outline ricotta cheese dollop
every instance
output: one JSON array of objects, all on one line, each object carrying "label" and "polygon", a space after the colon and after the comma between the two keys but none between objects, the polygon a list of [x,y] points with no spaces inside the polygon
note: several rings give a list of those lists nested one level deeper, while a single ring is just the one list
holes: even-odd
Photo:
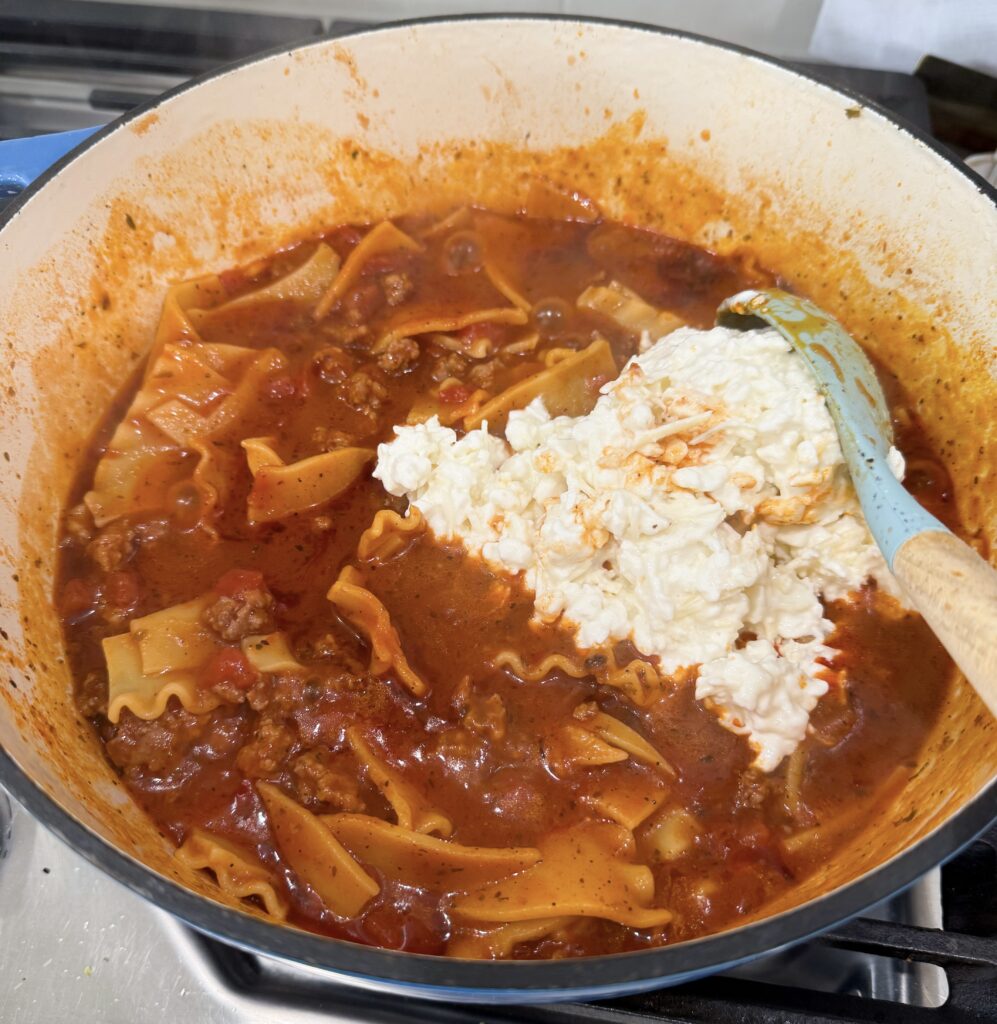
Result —
[{"label": "ricotta cheese dollop", "polygon": [[[724,727],[748,737],[759,769],[771,770],[804,739],[810,713],[829,685],[821,676],[834,651],[824,643],[832,629],[820,600],[842,598],[871,578],[896,598],[899,591],[869,533],[846,471],[835,428],[811,372],[775,330],[740,332],[720,327],[708,331],[680,328],[629,361],[617,379],[605,385],[588,416],[550,418],[541,398],[509,417],[505,440],[488,433],[486,425],[461,437],[434,418],[417,425],[395,427],[395,440],[380,445],[374,474],[391,494],[409,498],[439,538],[456,539],[498,569],[521,574],[534,595],[536,616],[570,625],[582,650],[630,639],[643,654],[657,656],[665,673],[699,665],[695,696],[715,711]],[[902,474],[900,454],[891,453],[891,464]]]}]

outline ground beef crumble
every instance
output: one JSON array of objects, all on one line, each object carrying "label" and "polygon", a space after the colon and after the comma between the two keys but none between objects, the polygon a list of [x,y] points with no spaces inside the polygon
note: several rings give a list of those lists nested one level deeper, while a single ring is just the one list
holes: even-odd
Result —
[{"label": "ground beef crumble", "polygon": [[392,307],[398,306],[411,296],[414,290],[414,286],[410,276],[403,272],[397,271],[384,274],[381,278],[381,287],[388,305]]},{"label": "ground beef crumble", "polygon": [[476,387],[488,390],[494,389],[500,364],[493,360],[473,366],[469,371],[467,377],[468,382]]},{"label": "ground beef crumble", "polygon": [[313,365],[316,373],[323,382],[330,384],[338,384],[345,380],[352,371],[355,365],[354,359],[339,346],[330,346],[318,351],[313,360]]},{"label": "ground beef crumble", "polygon": [[182,772],[183,759],[195,752],[200,759],[215,759],[229,754],[244,740],[245,718],[239,710],[222,708],[205,715],[195,715],[188,712],[174,700],[159,718],[146,722],[125,709],[117,725],[106,724],[104,730],[111,735],[106,744],[106,751],[112,762],[128,774],[138,771],[155,774],[169,768]]},{"label": "ground beef crumble", "polygon": [[378,366],[387,373],[394,375],[404,373],[418,361],[420,350],[418,343],[410,337],[395,338],[387,344],[377,357]]},{"label": "ground beef crumble", "polygon": [[120,569],[130,561],[138,547],[138,536],[135,529],[122,520],[117,520],[102,529],[87,545],[86,552],[91,561],[103,572],[109,573]]},{"label": "ground beef crumble", "polygon": [[77,685],[75,694],[78,705],[83,715],[89,718],[106,713],[107,707],[107,695],[108,683],[106,670],[101,669],[88,671]]},{"label": "ground beef crumble", "polygon": [[356,768],[344,755],[336,755],[324,749],[316,749],[299,756],[290,766],[296,793],[302,803],[315,811],[328,812],[338,811],[360,813],[365,811],[365,804],[360,794]]},{"label": "ground beef crumble", "polygon": [[273,714],[268,709],[263,711],[257,723],[251,741],[239,751],[236,762],[239,769],[249,778],[268,778],[274,776],[280,769],[297,744],[297,732],[279,713]]},{"label": "ground beef crumble", "polygon": [[355,438],[344,431],[328,427],[321,426],[314,429],[312,436],[312,440],[322,451],[329,452],[356,445]]},{"label": "ground beef crumble", "polygon": [[358,370],[347,379],[343,386],[343,393],[347,402],[360,412],[371,414],[380,408],[388,394],[387,388],[373,377],[370,373],[363,370]]},{"label": "ground beef crumble", "polygon": [[274,603],[272,595],[264,589],[249,589],[236,596],[220,596],[204,610],[202,621],[216,632],[222,640],[232,643],[251,635],[270,632],[274,629],[273,609]]},{"label": "ground beef crumble", "polygon": [[438,383],[451,378],[462,379],[467,367],[467,362],[463,357],[456,353],[449,352],[439,357],[434,364],[431,373],[432,380]]}]

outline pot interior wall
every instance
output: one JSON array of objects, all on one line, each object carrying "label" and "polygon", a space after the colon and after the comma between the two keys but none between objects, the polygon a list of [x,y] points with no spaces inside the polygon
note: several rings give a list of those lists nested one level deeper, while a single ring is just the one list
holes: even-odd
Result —
[{"label": "pot interior wall", "polygon": [[[759,60],[692,40],[613,26],[514,20],[415,25],[312,46],[244,67],[170,99],[96,144],[26,202],[0,233],[0,306],[6,386],[2,395],[0,623],[4,639],[0,742],[59,804],[101,835],[163,873],[213,895],[213,886],[177,868],[167,845],[123,791],[73,704],[51,592],[59,514],[83,449],[112,395],[132,375],[149,344],[168,282],[249,259],[331,224],[471,201],[514,210],[536,174],[590,195],[611,215],[724,251],[745,250],[838,316],[904,382],[953,476],[967,535],[985,551],[997,550],[994,431],[997,300],[993,271],[997,218],[993,204],[935,153],[857,103]],[[997,772],[993,722],[963,681],[957,681],[919,766],[895,804],[854,845],[805,884],[801,898],[846,883],[936,828],[979,792]]]}]

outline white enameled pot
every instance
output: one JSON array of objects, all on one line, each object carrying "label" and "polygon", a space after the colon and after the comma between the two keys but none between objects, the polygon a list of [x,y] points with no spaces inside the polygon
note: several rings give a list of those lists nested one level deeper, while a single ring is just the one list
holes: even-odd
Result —
[{"label": "white enameled pot", "polygon": [[[4,666],[0,686],[0,779],[30,810],[92,862],[197,928],[258,952],[326,969],[354,984],[435,998],[507,1002],[617,995],[689,979],[807,938],[896,891],[967,843],[997,815],[995,722],[958,679],[918,767],[888,813],[788,899],[734,930],[672,947],[580,961],[472,963],[368,949],[274,924],[238,904],[222,903],[210,882],[173,862],[170,848],[128,797],[74,706],[51,594],[59,513],[89,436],[148,347],[168,282],[251,259],[323,226],[469,200],[514,210],[537,174],[592,196],[608,214],[723,251],[744,250],[832,312],[901,379],[953,476],[966,535],[987,552],[997,543],[997,341],[997,210],[994,191],[920,134],[867,104],[760,56],[695,37],[610,22],[507,17],[436,20],[391,26],[336,40],[321,40],[253,59],[190,83],[100,131],[47,171],[7,210],[0,227],[0,323],[3,369],[0,426],[0,620]],[[0,162],[44,163],[52,142],[0,156]]]}]

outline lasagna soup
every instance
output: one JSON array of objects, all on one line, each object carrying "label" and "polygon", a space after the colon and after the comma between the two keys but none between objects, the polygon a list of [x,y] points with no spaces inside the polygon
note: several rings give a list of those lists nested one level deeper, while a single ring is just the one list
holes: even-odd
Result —
[{"label": "lasagna soup", "polygon": [[[537,203],[514,217],[471,207],[368,225],[347,224],[253,264],[170,287],[147,363],[106,418],[65,515],[58,592],[81,712],[91,720],[111,763],[190,868],[210,872],[222,890],[278,920],[335,937],[399,950],[475,958],[543,958],[611,953],[691,939],[753,916],[847,844],[906,781],[945,693],[950,662],[892,581],[861,516],[825,404],[803,363],[774,332],[713,328],[716,306],[736,291],[775,282],[747,256],[723,258],[670,237],[607,221],[589,201]],[[930,511],[952,525],[951,487],[894,380],[882,371],[898,434],[895,470]]]}]

